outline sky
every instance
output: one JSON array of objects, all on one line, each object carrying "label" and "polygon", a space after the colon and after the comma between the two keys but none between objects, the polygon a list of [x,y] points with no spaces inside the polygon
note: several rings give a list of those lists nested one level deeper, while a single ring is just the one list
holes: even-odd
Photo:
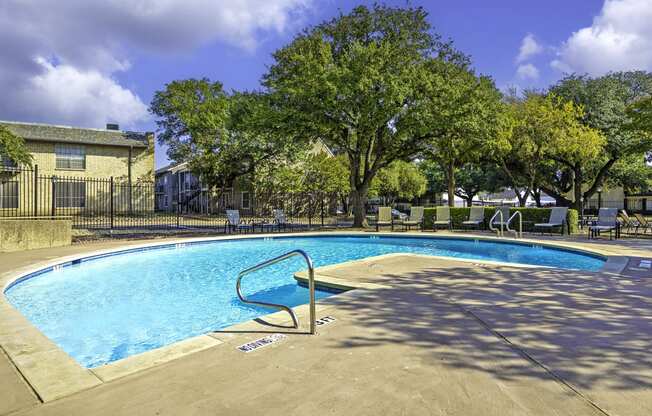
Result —
[{"label": "sky", "polygon": [[[52,0],[0,0],[0,119],[101,128],[108,122],[118,123],[123,130],[155,131],[156,127],[148,107],[154,93],[173,80],[204,77],[221,81],[228,90],[256,89],[272,60],[271,53],[286,44],[301,30],[349,11],[358,4],[374,4],[366,1],[305,0]],[[596,76],[612,71],[637,69],[652,71],[652,0],[556,0],[536,1],[510,0],[467,0],[389,1],[385,4],[423,6],[429,13],[429,19],[436,32],[453,41],[457,48],[471,57],[476,71],[492,77],[500,89],[546,88],[568,73],[584,73]],[[156,146],[156,167],[167,164],[165,149]]]}]

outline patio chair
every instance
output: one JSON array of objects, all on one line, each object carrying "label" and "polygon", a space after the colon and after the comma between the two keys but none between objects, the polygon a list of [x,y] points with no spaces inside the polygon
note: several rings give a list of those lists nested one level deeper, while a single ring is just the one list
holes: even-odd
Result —
[{"label": "patio chair", "polygon": [[433,223],[433,229],[436,231],[440,226],[444,226],[450,230],[452,229],[452,223],[450,213],[450,207],[446,206],[438,206],[436,209],[436,217]]},{"label": "patio chair", "polygon": [[645,234],[648,228],[652,230],[652,224],[648,221],[646,219],[643,215],[639,213],[635,213],[634,216],[639,225],[638,224],[638,228],[643,228],[643,234]]},{"label": "patio chair", "polygon": [[295,228],[303,227],[303,224],[289,222],[283,209],[275,209],[273,211],[274,217],[274,221],[279,230],[283,229],[284,230],[289,228],[291,231]]},{"label": "patio chair", "polygon": [[239,232],[248,232],[253,231],[253,226],[241,220],[239,210],[226,210],[227,220],[225,226],[225,232],[229,232],[235,230]]},{"label": "patio chair", "polygon": [[500,216],[496,216],[493,220],[491,224],[494,228],[500,228],[505,229],[507,225],[507,222],[510,216],[510,209],[512,209],[508,206],[498,206],[494,212],[494,216],[498,211],[502,212],[502,225],[501,222],[501,218]]},{"label": "patio chair", "polygon": [[410,210],[410,214],[409,218],[400,222],[401,225],[403,225],[404,229],[407,230],[411,229],[411,227],[417,227],[422,230],[423,226],[424,208],[423,206],[413,206]]},{"label": "patio chair", "polygon": [[627,230],[634,228],[634,234],[637,234],[639,226],[639,224],[637,220],[629,216],[626,210],[625,211],[624,209],[619,211],[618,216],[620,217],[621,223],[621,230],[623,228]]},{"label": "patio chair", "polygon": [[564,232],[564,226],[567,225],[567,219],[568,207],[553,207],[551,210],[549,219],[547,223],[535,223],[534,228],[535,230],[539,229],[543,235],[543,231],[547,229],[551,235],[554,228],[560,227],[561,231],[560,232],[562,236]]},{"label": "patio chair", "polygon": [[617,219],[618,213],[618,208],[600,208],[598,215],[598,219],[595,224],[589,226],[589,233],[588,238],[594,238],[598,236],[602,231],[609,231],[609,238],[611,241],[613,231],[617,232],[616,233],[616,239],[619,235],[619,223]]},{"label": "patio chair", "polygon": [[462,222],[463,227],[476,228],[480,229],[484,225],[485,213],[484,207],[480,206],[471,206],[468,220]]},{"label": "patio chair", "polygon": [[390,226],[392,231],[394,224],[392,214],[392,207],[379,207],[377,215],[375,222],[376,227],[376,231],[380,231],[379,230],[381,226]]}]

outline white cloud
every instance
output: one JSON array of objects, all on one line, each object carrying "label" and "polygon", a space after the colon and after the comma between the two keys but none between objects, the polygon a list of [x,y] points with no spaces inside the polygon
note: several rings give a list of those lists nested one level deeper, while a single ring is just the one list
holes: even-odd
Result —
[{"label": "white cloud", "polygon": [[533,34],[527,34],[523,39],[520,46],[519,53],[516,59],[516,63],[520,63],[525,61],[530,58],[539,54],[544,50],[543,46],[539,44],[535,38]]},{"label": "white cloud", "polygon": [[121,86],[111,78],[95,70],[80,70],[72,66],[64,65],[56,66],[42,58],[37,58],[37,63],[43,67],[44,72],[30,79],[28,86],[20,94],[23,106],[30,106],[34,112],[45,115],[42,121],[55,122],[62,120],[72,120],[79,119],[84,120],[90,125],[101,127],[108,121],[119,121],[127,126],[148,118],[147,107],[135,94]]},{"label": "white cloud", "polygon": [[652,70],[652,0],[606,0],[599,15],[595,17],[591,26],[580,29],[572,34],[562,45],[558,52],[558,57],[551,62],[551,66],[564,72],[571,72],[588,73],[594,75],[600,75],[610,71],[627,70]]},{"label": "white cloud", "polygon": [[58,0],[55,7],[50,0],[0,0],[0,91],[4,92],[0,105],[0,119],[43,121],[94,127],[100,127],[107,121],[114,121],[124,125],[141,121],[146,117],[145,106],[139,97],[116,80],[114,74],[130,69],[129,57],[136,51],[145,50],[165,54],[187,52],[207,43],[218,41],[252,52],[265,33],[280,33],[299,24],[310,0],[115,0],[99,1],[77,0]]},{"label": "white cloud", "polygon": [[527,80],[537,80],[539,77],[539,71],[535,65],[531,64],[523,64],[518,66],[517,71],[517,75],[520,79]]}]

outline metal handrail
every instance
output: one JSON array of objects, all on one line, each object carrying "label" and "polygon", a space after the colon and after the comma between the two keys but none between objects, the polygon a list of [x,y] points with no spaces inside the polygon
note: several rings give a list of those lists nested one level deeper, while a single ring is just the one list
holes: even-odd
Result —
[{"label": "metal handrail", "polygon": [[[498,210],[494,213],[494,214],[489,221],[489,227],[491,231],[496,231],[498,236],[503,236],[503,229],[504,219],[502,211]],[[494,228],[493,225],[494,219],[498,216],[500,216],[500,228],[498,229]]]},{"label": "metal handrail", "polygon": [[236,291],[239,298],[242,302],[250,304],[280,309],[289,313],[293,321],[293,328],[298,328],[299,324],[298,320],[293,310],[287,306],[279,304],[249,300],[244,297],[241,291],[241,278],[248,274],[257,271],[295,256],[302,256],[308,265],[309,277],[309,294],[310,304],[309,308],[310,312],[310,334],[315,334],[316,326],[315,295],[314,269],[312,260],[306,252],[299,249],[297,249],[263,262],[242,271],[238,275],[236,286]]},{"label": "metal handrail", "polygon": [[[521,238],[522,236],[522,214],[520,211],[516,211],[515,213],[511,215],[506,224],[506,231],[514,233],[514,237],[517,238]],[[510,225],[511,221],[518,215],[519,217],[519,229],[517,233],[517,231],[510,228]]]}]

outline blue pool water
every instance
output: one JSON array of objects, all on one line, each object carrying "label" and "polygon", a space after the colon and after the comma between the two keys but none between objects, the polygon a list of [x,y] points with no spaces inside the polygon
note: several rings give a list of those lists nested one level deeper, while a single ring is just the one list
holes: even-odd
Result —
[{"label": "blue pool water", "polygon": [[[235,282],[238,272],[261,261],[297,248],[303,249],[312,257],[316,267],[383,254],[402,252],[558,267],[595,271],[605,263],[600,258],[575,252],[525,245],[456,239],[393,237],[281,237],[270,239],[227,240],[176,247],[159,248],[92,259],[37,275],[13,285],[5,293],[9,301],[46,335],[85,367],[94,367],[194,336],[242,322],[273,311],[269,309],[242,304],[235,294]],[[295,258],[243,277],[243,291],[247,297],[295,306],[309,302],[307,289],[298,286],[293,278],[293,273],[306,267],[301,258]],[[328,292],[317,290],[317,300],[333,294]]]}]

